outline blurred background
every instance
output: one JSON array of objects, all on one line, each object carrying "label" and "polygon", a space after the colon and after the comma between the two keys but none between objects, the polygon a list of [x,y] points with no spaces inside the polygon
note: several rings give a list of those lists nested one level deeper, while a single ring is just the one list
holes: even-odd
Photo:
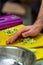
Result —
[{"label": "blurred background", "polygon": [[[33,4],[30,5],[30,2],[28,6],[28,0],[27,1],[25,0],[0,0],[0,15],[13,14],[15,14],[19,16],[23,19],[23,24],[29,25],[33,24],[37,17],[41,3],[41,0],[38,0],[40,1],[34,4]],[[29,1],[30,1],[31,0],[29,0]],[[35,1],[36,1],[37,0],[35,0]]]}]

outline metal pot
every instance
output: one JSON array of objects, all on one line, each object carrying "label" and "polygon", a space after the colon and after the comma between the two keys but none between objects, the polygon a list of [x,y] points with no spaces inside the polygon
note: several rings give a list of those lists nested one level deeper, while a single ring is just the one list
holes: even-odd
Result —
[{"label": "metal pot", "polygon": [[27,50],[23,48],[17,47],[7,47],[3,46],[5,47],[0,47],[0,65],[34,65],[35,61],[35,55],[33,54],[34,53],[29,50]]}]

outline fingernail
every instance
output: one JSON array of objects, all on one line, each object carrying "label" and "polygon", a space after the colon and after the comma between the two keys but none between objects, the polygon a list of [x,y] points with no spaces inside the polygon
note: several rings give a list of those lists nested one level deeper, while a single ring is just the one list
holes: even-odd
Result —
[{"label": "fingernail", "polygon": [[23,37],[26,37],[25,34],[22,34]]},{"label": "fingernail", "polygon": [[7,45],[11,43],[7,41],[6,42]]}]

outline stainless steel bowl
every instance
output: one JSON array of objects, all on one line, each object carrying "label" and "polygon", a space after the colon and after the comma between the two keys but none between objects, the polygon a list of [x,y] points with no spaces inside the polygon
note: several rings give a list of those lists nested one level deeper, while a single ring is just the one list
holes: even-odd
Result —
[{"label": "stainless steel bowl", "polygon": [[25,48],[15,47],[0,47],[0,65],[34,65],[35,61],[35,57],[33,53],[29,50],[23,49]]}]

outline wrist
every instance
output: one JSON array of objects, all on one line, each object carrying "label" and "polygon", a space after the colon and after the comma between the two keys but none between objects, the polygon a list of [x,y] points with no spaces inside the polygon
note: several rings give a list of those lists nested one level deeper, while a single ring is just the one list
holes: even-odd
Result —
[{"label": "wrist", "polygon": [[34,26],[36,26],[40,28],[41,31],[43,28],[43,24],[42,19],[39,18],[39,20],[38,18],[34,24]]},{"label": "wrist", "polygon": [[43,16],[41,16],[36,19],[39,20],[39,22],[42,27],[43,30]]}]

